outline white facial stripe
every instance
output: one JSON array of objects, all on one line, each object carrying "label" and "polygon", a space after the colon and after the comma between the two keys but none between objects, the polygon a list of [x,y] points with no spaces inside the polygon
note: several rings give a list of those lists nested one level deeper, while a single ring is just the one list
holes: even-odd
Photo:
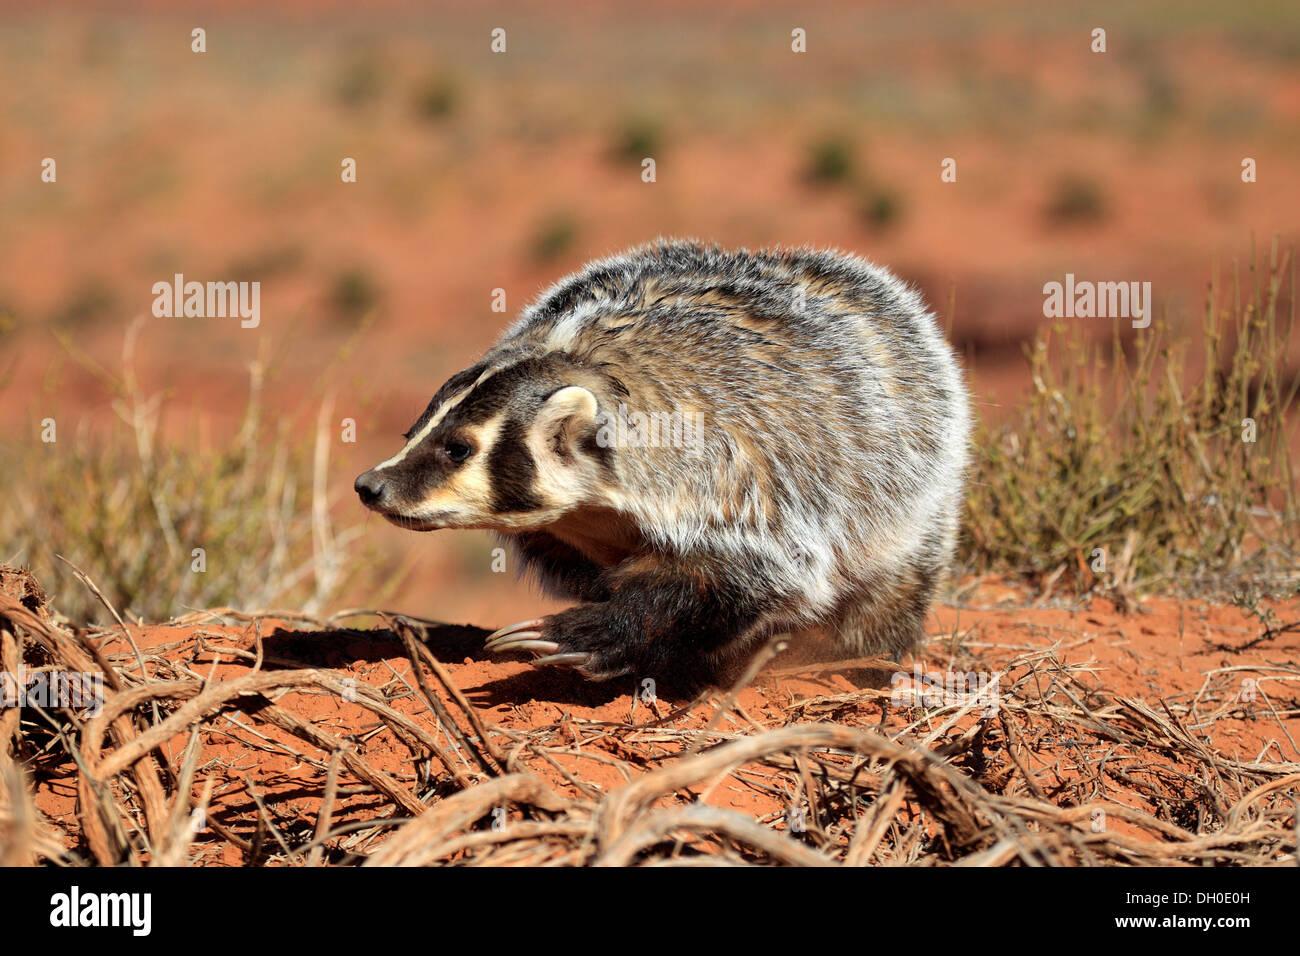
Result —
[{"label": "white facial stripe", "polygon": [[453,409],[487,378],[499,370],[500,366],[494,366],[485,371],[472,385],[448,399],[421,429],[418,433],[412,436],[404,447],[395,455],[376,466],[375,471],[393,466],[401,462],[419,443],[423,441],[444,418]]},{"label": "white facial stripe", "polygon": [[420,430],[410,438],[406,445],[395,455],[375,467],[375,472],[395,465],[401,462],[409,453],[414,448],[425,439],[450,410],[460,403],[472,390],[474,385],[448,399]]}]

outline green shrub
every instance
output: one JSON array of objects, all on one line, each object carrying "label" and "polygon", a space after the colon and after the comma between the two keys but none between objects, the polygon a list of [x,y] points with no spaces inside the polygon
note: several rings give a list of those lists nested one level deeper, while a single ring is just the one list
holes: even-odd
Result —
[{"label": "green shrub", "polygon": [[440,120],[454,113],[459,101],[459,89],[452,79],[443,75],[435,75],[426,78],[416,87],[413,98],[413,105],[416,113],[420,118],[432,121]]},{"label": "green shrub", "polygon": [[362,268],[350,268],[336,275],[331,286],[329,296],[331,307],[339,318],[346,320],[359,320],[377,304],[380,296],[378,285],[368,272]]},{"label": "green shrub", "polygon": [[855,168],[854,147],[850,141],[837,137],[828,137],[816,142],[810,147],[804,174],[806,180],[814,184],[827,185],[848,181]]},{"label": "green shrub", "polygon": [[885,231],[897,223],[902,213],[902,201],[897,191],[884,187],[876,187],[868,192],[862,202],[861,217],[875,231]]},{"label": "green shrub", "polygon": [[1046,219],[1058,224],[1072,224],[1097,221],[1104,218],[1107,210],[1103,194],[1099,186],[1089,178],[1077,175],[1069,175],[1058,180],[1045,211]]},{"label": "green shrub", "polygon": [[611,155],[617,161],[639,166],[646,157],[656,157],[662,145],[662,132],[659,124],[650,118],[640,117],[631,120],[618,131],[611,146]]},{"label": "green shrub", "polygon": [[539,261],[546,262],[557,258],[572,248],[576,240],[578,231],[577,225],[571,216],[563,212],[556,212],[548,215],[537,224],[530,244],[533,257]]}]

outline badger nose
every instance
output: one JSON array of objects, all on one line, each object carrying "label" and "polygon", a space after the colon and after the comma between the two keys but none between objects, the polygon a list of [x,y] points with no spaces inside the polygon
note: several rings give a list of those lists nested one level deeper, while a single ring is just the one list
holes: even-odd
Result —
[{"label": "badger nose", "polygon": [[384,496],[387,489],[387,481],[375,471],[371,470],[364,473],[357,477],[354,483],[354,489],[358,494],[363,505],[370,507],[376,506]]}]

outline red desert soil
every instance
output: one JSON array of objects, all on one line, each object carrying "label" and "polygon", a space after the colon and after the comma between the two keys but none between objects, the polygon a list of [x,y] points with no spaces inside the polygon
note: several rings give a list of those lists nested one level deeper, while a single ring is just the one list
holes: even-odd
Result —
[{"label": "red desert soil", "polygon": [[[1174,728],[1188,745],[1207,748],[1228,760],[1296,765],[1300,719],[1295,690],[1300,633],[1293,629],[1259,641],[1265,625],[1238,608],[1161,598],[1141,599],[1127,614],[1099,597],[1073,608],[1025,608],[1019,593],[996,582],[976,584],[965,608],[942,607],[932,619],[931,640],[905,670],[1000,672],[1003,706],[1035,710],[1041,719],[1008,748],[982,753],[1000,723],[971,707],[927,708],[891,704],[889,675],[822,664],[829,648],[810,636],[776,657],[724,712],[720,693],[692,702],[664,689],[652,703],[634,697],[628,680],[591,685],[572,672],[486,657],[479,628],[442,626],[429,630],[428,645],[507,756],[506,769],[533,772],[565,796],[594,798],[714,742],[679,733],[708,726],[722,736],[821,720],[877,730],[902,742],[936,748],[985,787],[1005,795],[1028,792],[1059,806],[1122,804],[1166,819],[1178,806],[1179,751],[1129,746],[1109,731],[1117,714]],[[130,631],[156,675],[165,660],[211,682],[247,676],[260,653],[262,671],[311,666],[382,692],[393,709],[444,740],[401,641],[390,631],[312,629],[273,619],[200,623],[132,627]],[[252,842],[262,814],[282,834],[312,833],[320,810],[329,756],[255,717],[256,711],[228,709],[203,721],[194,793],[213,783],[209,821]],[[408,790],[416,779],[413,750],[371,711],[314,688],[269,693],[279,708],[329,734],[352,741],[358,757]],[[707,786],[682,788],[659,805],[684,805],[696,799],[784,829],[788,802],[767,780],[732,774]],[[388,816],[393,805],[343,769],[332,820],[334,826]],[[73,777],[46,774],[37,787],[37,805],[74,844],[80,831]],[[240,865],[246,854],[208,829],[197,836],[190,859],[208,865]],[[1066,719],[1052,727],[1051,703],[1089,699],[1098,732]],[[126,673],[134,670],[134,654],[119,630],[106,632],[101,650]],[[1108,826],[1135,839],[1154,840],[1152,834],[1112,816]],[[176,735],[164,748],[178,767],[189,732]],[[1300,620],[1300,601],[1274,606],[1280,622]],[[386,838],[382,829],[353,850],[372,850]],[[457,771],[473,778],[477,769],[466,761]]]}]

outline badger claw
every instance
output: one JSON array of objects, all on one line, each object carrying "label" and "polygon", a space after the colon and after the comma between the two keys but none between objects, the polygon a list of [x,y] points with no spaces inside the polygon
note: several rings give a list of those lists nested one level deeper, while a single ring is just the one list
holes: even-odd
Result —
[{"label": "badger claw", "polygon": [[528,651],[538,656],[531,662],[535,665],[555,665],[582,669],[593,662],[593,654],[583,652],[562,650],[563,644],[542,638],[546,623],[544,619],[535,619],[517,623],[500,629],[488,636],[485,642],[485,649],[491,653],[498,654],[519,651]]},{"label": "badger claw", "polygon": [[517,623],[500,629],[488,636],[485,642],[485,649],[493,653],[519,649],[523,649],[554,653],[559,647],[551,642],[539,641],[543,620],[535,619]]},{"label": "badger claw", "polygon": [[591,655],[579,652],[571,652],[567,653],[553,653],[547,656],[537,658],[531,663],[535,666],[542,665],[551,665],[581,668],[590,662]]},{"label": "badger claw", "polygon": [[529,651],[535,654],[554,654],[559,651],[560,645],[550,641],[529,639],[520,639],[503,643],[496,646],[492,652],[497,654],[515,651]]}]

